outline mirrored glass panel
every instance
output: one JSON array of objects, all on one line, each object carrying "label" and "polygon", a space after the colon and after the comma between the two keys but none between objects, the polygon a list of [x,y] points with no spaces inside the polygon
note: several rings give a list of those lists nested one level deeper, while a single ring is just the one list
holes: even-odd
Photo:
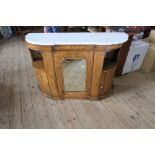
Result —
[{"label": "mirrored glass panel", "polygon": [[63,70],[64,86],[64,91],[86,91],[86,60],[84,59],[66,59],[62,62]]}]

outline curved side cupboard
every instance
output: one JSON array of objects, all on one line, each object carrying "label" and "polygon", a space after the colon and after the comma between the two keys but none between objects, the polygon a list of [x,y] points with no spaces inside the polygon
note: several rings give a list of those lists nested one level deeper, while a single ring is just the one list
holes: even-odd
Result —
[{"label": "curved side cupboard", "polygon": [[108,95],[111,89],[114,75],[117,63],[117,58],[119,54],[119,50],[123,43],[127,41],[128,35],[124,33],[31,33],[26,36],[27,47],[28,46],[32,60],[32,64],[34,69],[37,81],[40,89],[43,94],[55,99],[75,98],[84,99],[101,99]]}]

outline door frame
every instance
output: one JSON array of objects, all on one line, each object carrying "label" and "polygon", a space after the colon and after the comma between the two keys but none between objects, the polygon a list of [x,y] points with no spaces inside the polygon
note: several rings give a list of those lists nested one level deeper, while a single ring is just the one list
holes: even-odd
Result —
[{"label": "door frame", "polygon": [[[61,99],[66,98],[86,98],[90,96],[91,90],[92,73],[93,71],[93,50],[81,51],[69,51],[65,50],[67,51],[54,51],[53,54],[55,70],[57,82],[59,94]],[[65,92],[64,89],[64,82],[63,73],[62,62],[66,59],[85,59],[86,61],[86,91],[69,91]]]}]

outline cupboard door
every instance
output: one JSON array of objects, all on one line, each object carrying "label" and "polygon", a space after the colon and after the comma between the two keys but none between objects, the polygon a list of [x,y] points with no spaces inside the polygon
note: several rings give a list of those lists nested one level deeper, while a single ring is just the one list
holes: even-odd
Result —
[{"label": "cupboard door", "polygon": [[112,82],[114,77],[116,66],[117,65],[112,65],[106,68],[102,71],[101,82],[100,88],[99,95],[101,98],[104,97],[106,97],[109,93],[112,87]]},{"label": "cupboard door", "polygon": [[54,63],[56,76],[58,87],[59,93],[61,98],[85,98],[90,96],[91,79],[92,75],[93,55],[93,51],[54,51],[53,53],[54,59]]}]

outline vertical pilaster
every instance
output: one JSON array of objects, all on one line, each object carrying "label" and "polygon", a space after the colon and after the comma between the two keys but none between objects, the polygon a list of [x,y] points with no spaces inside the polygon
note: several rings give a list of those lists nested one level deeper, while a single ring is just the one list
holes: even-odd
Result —
[{"label": "vertical pilaster", "polygon": [[94,55],[93,70],[92,77],[91,92],[91,97],[96,98],[98,97],[99,93],[100,85],[100,81],[102,73],[102,71],[104,60],[105,53],[102,51],[94,51]]},{"label": "vertical pilaster", "polygon": [[50,89],[52,97],[59,98],[59,94],[56,80],[55,71],[53,59],[52,48],[53,47],[49,46],[45,49],[46,48],[42,48],[42,54],[45,67],[48,80],[49,81]]}]

